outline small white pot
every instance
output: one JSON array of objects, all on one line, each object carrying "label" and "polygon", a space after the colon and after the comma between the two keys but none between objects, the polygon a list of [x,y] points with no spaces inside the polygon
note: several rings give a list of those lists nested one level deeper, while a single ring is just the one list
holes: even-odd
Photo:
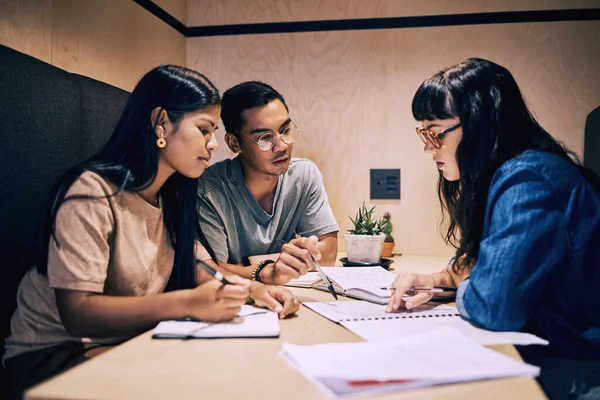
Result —
[{"label": "small white pot", "polygon": [[368,263],[372,263],[372,264],[380,262],[382,250],[385,238],[385,234],[380,234],[375,236],[367,235],[363,235],[345,234],[344,236],[346,243],[347,257],[349,262]]}]

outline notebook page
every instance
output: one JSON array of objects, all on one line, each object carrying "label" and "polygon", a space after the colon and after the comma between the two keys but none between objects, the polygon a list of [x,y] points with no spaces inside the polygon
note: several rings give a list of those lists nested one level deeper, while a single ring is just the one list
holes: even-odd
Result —
[{"label": "notebook page", "polygon": [[368,287],[366,288],[351,288],[346,290],[346,296],[351,297],[372,301],[381,304],[387,303],[392,295],[393,291],[388,289],[383,289],[380,287]]},{"label": "notebook page", "polygon": [[321,280],[321,275],[317,272],[308,272],[299,278],[293,279],[283,286],[300,287],[312,287],[313,285]]},{"label": "notebook page", "polygon": [[194,321],[177,321],[173,320],[160,322],[154,330],[153,338],[197,338],[242,337],[278,337],[280,331],[278,315],[272,311],[247,305],[243,305],[237,317],[230,321],[217,323]]},{"label": "notebook page", "polygon": [[346,321],[339,322],[341,325],[367,341],[374,341],[395,339],[445,327],[449,327],[459,332],[467,338],[472,340],[482,345],[497,345],[502,344],[525,345],[539,344],[540,345],[548,345],[547,341],[529,333],[515,332],[497,332],[481,329],[474,326],[470,323],[458,317],[452,318],[423,318],[376,320]]},{"label": "notebook page", "polygon": [[433,316],[440,318],[447,316],[458,316],[458,312],[456,308],[441,304],[433,303],[427,303],[413,310],[399,310],[393,313],[385,313],[386,306],[364,301],[345,301],[343,302],[304,302],[303,305],[309,308],[327,318],[335,322],[360,320],[361,321],[384,319],[428,317]]},{"label": "notebook page", "polygon": [[[333,343],[301,346],[284,343],[280,354],[302,373],[312,380],[317,381],[334,395],[348,394],[335,391],[335,381],[359,381],[374,380],[381,381],[398,380],[421,381],[424,385],[516,376],[537,376],[540,368],[523,363],[484,347],[466,338],[454,329],[447,327],[406,337],[400,340],[353,343]],[[353,387],[356,393],[373,390],[373,388],[358,385]]]},{"label": "notebook page", "polygon": [[384,293],[389,296],[391,291],[382,291],[381,287],[391,286],[395,278],[394,274],[382,268],[376,267],[329,267],[323,269],[329,278],[333,280],[341,287],[346,290],[353,288],[360,288],[377,294]]}]

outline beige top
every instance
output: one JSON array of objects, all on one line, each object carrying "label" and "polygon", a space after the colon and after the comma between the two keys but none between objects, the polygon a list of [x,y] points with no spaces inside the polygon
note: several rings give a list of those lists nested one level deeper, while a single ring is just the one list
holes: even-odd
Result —
[{"label": "beige top", "polygon": [[[79,194],[102,197],[98,199],[80,199],[64,202],[57,213],[55,232],[59,245],[51,237],[48,256],[48,276],[39,275],[35,268],[30,269],[20,284],[17,297],[17,308],[11,320],[11,336],[6,339],[4,360],[26,352],[37,350],[67,341],[115,343],[129,338],[83,338],[70,335],[63,326],[57,307],[54,289],[66,289],[100,293],[113,296],[140,296],[160,293],[164,291],[173,268],[174,250],[169,241],[161,207],[155,207],[133,192],[123,191],[114,196],[108,196],[116,192],[117,187],[93,172],[85,172],[74,182],[67,195]],[[202,246],[197,246],[197,256],[203,260],[211,258]]]}]

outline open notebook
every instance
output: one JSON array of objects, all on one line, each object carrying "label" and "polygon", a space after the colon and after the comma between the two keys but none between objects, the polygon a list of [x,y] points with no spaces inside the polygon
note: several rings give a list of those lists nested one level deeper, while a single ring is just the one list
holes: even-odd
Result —
[{"label": "open notebook", "polygon": [[203,338],[268,338],[279,337],[280,330],[278,314],[268,310],[247,305],[243,305],[236,318],[230,321],[213,323],[212,322],[190,321],[183,321],[173,320],[160,322],[155,329],[152,337],[156,339],[180,339]]},{"label": "open notebook", "polygon": [[[374,267],[327,267],[322,269],[331,281],[336,293],[349,297],[367,301],[379,304],[387,304],[387,303],[393,291],[380,288],[385,287],[390,287],[395,278],[394,274],[382,268]],[[313,288],[326,291],[328,290],[326,285],[322,284],[315,284]]]},{"label": "open notebook", "polygon": [[332,343],[312,345],[296,345],[284,343],[279,355],[310,380],[329,394],[336,397],[371,394],[451,383],[519,376],[537,376],[540,368],[526,364],[484,347],[451,328],[447,327],[409,336],[396,340],[353,343]]},{"label": "open notebook", "polygon": [[362,301],[346,301],[342,302],[304,302],[303,305],[346,328],[367,341],[378,340],[390,340],[429,331],[443,327],[451,327],[466,337],[483,345],[515,344],[520,345],[530,345],[534,344],[547,345],[547,341],[531,334],[519,332],[496,332],[477,328],[467,321],[461,319],[456,308],[434,303],[428,303],[410,311],[404,310],[399,310],[393,313],[385,313],[386,307]]},{"label": "open notebook", "polygon": [[311,288],[315,284],[321,280],[321,275],[317,272],[307,272],[306,274],[301,276],[298,278],[292,280],[285,284],[285,286],[298,287]]}]

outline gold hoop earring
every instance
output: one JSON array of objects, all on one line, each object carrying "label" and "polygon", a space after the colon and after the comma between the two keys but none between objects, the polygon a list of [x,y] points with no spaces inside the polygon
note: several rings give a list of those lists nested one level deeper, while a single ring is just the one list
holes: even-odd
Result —
[{"label": "gold hoop earring", "polygon": [[159,132],[160,137],[157,139],[156,143],[157,147],[162,148],[166,147],[167,142],[166,141],[164,138],[164,128],[160,127],[159,126],[160,131]]}]

